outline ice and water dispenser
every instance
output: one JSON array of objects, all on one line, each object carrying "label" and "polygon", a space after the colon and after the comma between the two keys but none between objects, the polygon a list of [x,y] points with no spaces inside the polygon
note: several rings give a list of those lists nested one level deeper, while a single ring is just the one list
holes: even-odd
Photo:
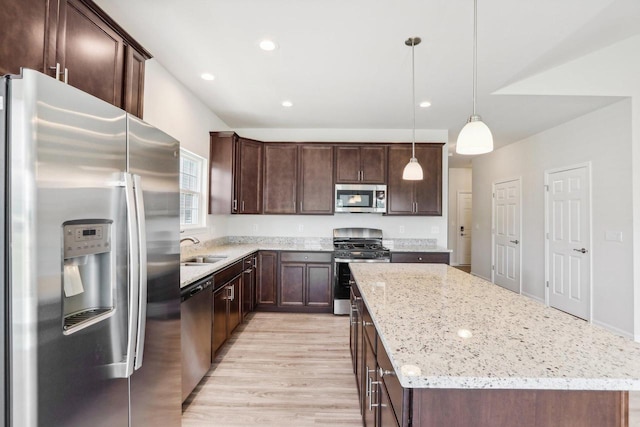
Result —
[{"label": "ice and water dispenser", "polygon": [[115,252],[112,248],[111,220],[74,220],[63,223],[64,246],[63,275],[63,334],[70,334],[107,318],[113,314],[114,308],[114,283],[116,279],[115,264]]}]

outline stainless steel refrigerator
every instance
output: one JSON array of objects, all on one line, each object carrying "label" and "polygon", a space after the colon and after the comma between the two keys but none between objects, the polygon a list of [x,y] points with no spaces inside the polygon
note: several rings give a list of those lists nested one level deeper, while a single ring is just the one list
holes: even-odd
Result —
[{"label": "stainless steel refrigerator", "polygon": [[24,70],[21,76],[5,77],[0,88],[0,131],[2,135],[0,193],[4,201],[0,222],[4,225],[0,269],[4,282],[1,305],[3,368],[2,410],[7,427],[52,426],[137,426],[172,427],[181,425],[179,245],[179,198],[178,177],[179,143],[171,137],[115,107],[36,71]]}]

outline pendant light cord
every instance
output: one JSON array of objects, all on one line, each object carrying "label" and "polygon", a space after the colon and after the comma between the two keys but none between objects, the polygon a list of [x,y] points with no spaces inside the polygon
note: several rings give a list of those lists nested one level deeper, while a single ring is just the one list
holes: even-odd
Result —
[{"label": "pendant light cord", "polygon": [[474,39],[473,46],[473,116],[476,116],[476,103],[477,81],[477,0],[474,0],[474,32],[473,41]]},{"label": "pendant light cord", "polygon": [[412,103],[413,120],[412,149],[412,159],[416,158],[415,157],[415,135],[416,125],[415,102],[415,56],[414,52],[415,48],[415,40],[412,40],[412,96],[413,94]]}]

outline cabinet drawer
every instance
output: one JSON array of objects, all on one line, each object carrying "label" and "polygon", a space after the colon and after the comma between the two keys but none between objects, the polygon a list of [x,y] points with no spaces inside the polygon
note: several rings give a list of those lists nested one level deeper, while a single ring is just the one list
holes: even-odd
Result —
[{"label": "cabinet drawer", "polygon": [[214,286],[216,290],[219,287],[224,285],[243,272],[243,264],[242,260],[241,260],[215,273],[214,274]]},{"label": "cabinet drawer", "polygon": [[403,411],[403,399],[405,391],[401,385],[384,347],[379,337],[378,336],[377,349],[377,363],[379,367],[378,374],[378,380],[383,382],[392,405],[395,414],[398,420],[402,421]]},{"label": "cabinet drawer", "polygon": [[393,252],[391,254],[391,263],[442,263],[449,264],[449,252]]},{"label": "cabinet drawer", "polygon": [[331,262],[332,254],[331,252],[281,252],[280,258],[282,262],[312,262],[329,263]]}]

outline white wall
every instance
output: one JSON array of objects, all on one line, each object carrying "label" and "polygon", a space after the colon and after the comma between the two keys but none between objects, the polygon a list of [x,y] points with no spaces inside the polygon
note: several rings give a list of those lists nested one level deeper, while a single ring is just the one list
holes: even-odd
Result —
[{"label": "white wall", "polygon": [[458,265],[458,259],[457,242],[458,238],[457,209],[457,202],[458,192],[472,192],[472,168],[451,168],[448,170],[449,176],[449,187],[448,204],[449,208],[448,243],[448,248],[452,249],[451,258],[451,265]]},{"label": "white wall", "polygon": [[[545,278],[544,253],[544,170],[589,162],[592,166],[592,187],[593,321],[630,336],[634,330],[633,252],[632,161],[632,136],[631,99],[626,99],[614,104],[473,160],[473,210],[472,273],[486,278],[491,277],[491,229],[492,183],[498,180],[520,176],[522,180],[522,273],[523,293],[537,299],[544,300]],[[622,232],[622,243],[605,241],[606,231]]]},{"label": "white wall", "polygon": [[[145,63],[144,120],[179,140],[182,147],[209,160],[209,132],[213,130],[229,130],[228,126],[186,88],[179,82],[159,63],[154,58]],[[211,216],[207,216],[207,228],[185,231],[185,234],[193,235],[201,238],[226,236],[226,216]]]}]

